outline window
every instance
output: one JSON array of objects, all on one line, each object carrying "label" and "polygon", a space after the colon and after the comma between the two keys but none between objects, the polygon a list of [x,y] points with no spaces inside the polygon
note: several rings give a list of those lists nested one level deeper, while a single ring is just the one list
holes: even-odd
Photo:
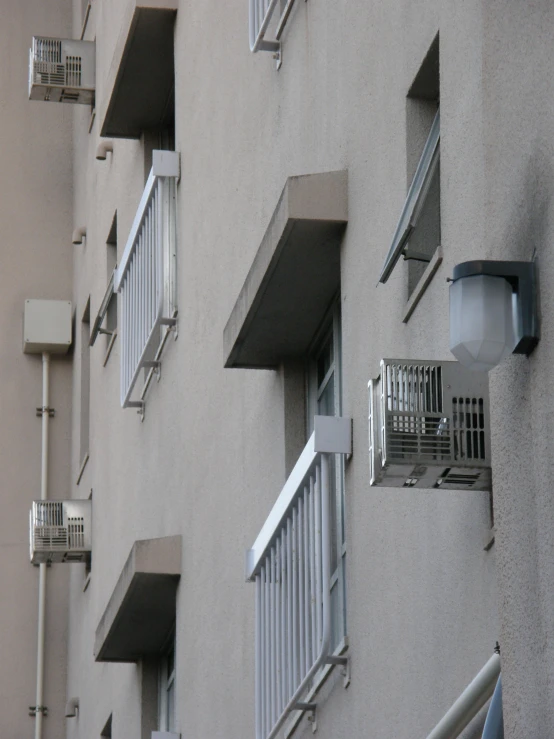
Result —
[{"label": "window", "polygon": [[[407,279],[407,291],[408,303],[403,319],[407,321],[442,260],[440,249],[441,236],[440,221],[440,113],[438,104],[439,80],[438,53],[439,53],[438,36],[433,43],[409,91],[407,102],[407,155],[408,171],[411,181],[404,204],[379,280],[382,284],[388,280],[401,256],[408,262]],[[413,159],[417,162],[414,173],[412,166]]]},{"label": "window", "polygon": [[160,731],[175,731],[175,634],[172,634],[170,645],[163,656],[160,661],[159,676],[159,699],[158,703],[159,711],[159,727]]},{"label": "window", "polygon": [[80,376],[80,468],[77,483],[79,483],[85,466],[89,456],[90,411],[90,296],[81,319],[81,350],[80,357],[81,361]]},{"label": "window", "polygon": [[[314,432],[314,415],[341,416],[341,340],[340,307],[338,300],[331,312],[331,316],[326,320],[309,356],[307,366],[307,438]],[[330,494],[331,498],[330,513],[332,533],[331,546],[332,650],[337,649],[346,635],[345,559],[346,551],[344,516],[345,512],[344,493],[344,461],[342,455],[333,455],[330,459]]]},{"label": "window", "polygon": [[115,271],[117,266],[117,211],[114,216],[106,244],[107,288],[94,322],[90,337],[90,346],[94,345],[100,333],[106,336],[104,366],[105,366],[109,358],[117,333],[117,296],[114,290]]}]

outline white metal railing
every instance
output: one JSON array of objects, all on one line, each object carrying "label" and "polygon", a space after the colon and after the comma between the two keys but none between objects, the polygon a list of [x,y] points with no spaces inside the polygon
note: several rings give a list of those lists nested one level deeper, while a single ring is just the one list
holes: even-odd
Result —
[{"label": "white metal railing", "polygon": [[114,289],[121,294],[121,407],[142,407],[143,400],[131,400],[133,389],[142,369],[159,366],[158,357],[154,358],[156,342],[159,338],[159,327],[175,325],[175,298],[173,290],[175,250],[175,180],[179,175],[179,156],[177,152],[153,151],[153,166],[147,181],[115,279]]},{"label": "white metal railing", "polygon": [[315,704],[302,702],[316,673],[324,664],[345,662],[347,658],[331,656],[331,585],[330,560],[331,546],[329,456],[333,454],[349,454],[351,450],[351,420],[344,418],[315,416],[314,431],[286,483],[253,546],[247,553],[246,575],[256,586],[255,698],[257,739],[273,739],[293,710],[315,710]]},{"label": "white metal railing", "polygon": [[[294,4],[294,0],[253,0],[249,0],[249,32],[250,48],[253,53],[261,50],[277,52],[280,50],[280,39],[283,29]],[[279,8],[279,14],[274,35],[275,39],[267,39],[266,36],[272,19],[275,13],[276,8]]]}]

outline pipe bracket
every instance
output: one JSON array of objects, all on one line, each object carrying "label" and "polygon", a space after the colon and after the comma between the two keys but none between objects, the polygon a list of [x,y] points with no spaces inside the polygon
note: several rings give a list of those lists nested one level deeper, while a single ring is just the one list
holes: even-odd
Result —
[{"label": "pipe bracket", "polygon": [[29,706],[29,715],[36,717],[40,712],[46,718],[48,714],[48,710],[47,706],[39,705],[41,706]]},{"label": "pipe bracket", "polygon": [[55,416],[55,410],[56,409],[45,406],[41,406],[43,407],[37,407],[36,410],[36,416],[41,418],[44,414],[48,414],[49,417],[52,418]]}]

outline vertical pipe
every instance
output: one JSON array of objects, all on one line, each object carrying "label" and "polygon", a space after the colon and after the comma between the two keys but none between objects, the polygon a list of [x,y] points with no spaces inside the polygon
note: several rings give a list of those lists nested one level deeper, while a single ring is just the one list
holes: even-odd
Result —
[{"label": "vertical pipe", "polygon": [[[35,739],[41,739],[42,735],[44,671],[45,614],[46,586],[46,564],[39,564],[38,620],[37,638],[36,702],[35,725]],[[48,495],[48,467],[49,415],[48,411],[49,403],[49,374],[50,356],[46,353],[42,353],[42,429],[41,452],[41,500],[46,500]]]}]

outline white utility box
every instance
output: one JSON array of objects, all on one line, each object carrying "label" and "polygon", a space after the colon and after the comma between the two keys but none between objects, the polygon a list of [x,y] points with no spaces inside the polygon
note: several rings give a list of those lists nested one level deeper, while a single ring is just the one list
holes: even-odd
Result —
[{"label": "white utility box", "polygon": [[67,352],[71,344],[72,338],[72,305],[70,301],[50,300],[41,300],[25,299],[24,316],[23,347],[24,353],[34,354],[38,353],[63,354]]}]

